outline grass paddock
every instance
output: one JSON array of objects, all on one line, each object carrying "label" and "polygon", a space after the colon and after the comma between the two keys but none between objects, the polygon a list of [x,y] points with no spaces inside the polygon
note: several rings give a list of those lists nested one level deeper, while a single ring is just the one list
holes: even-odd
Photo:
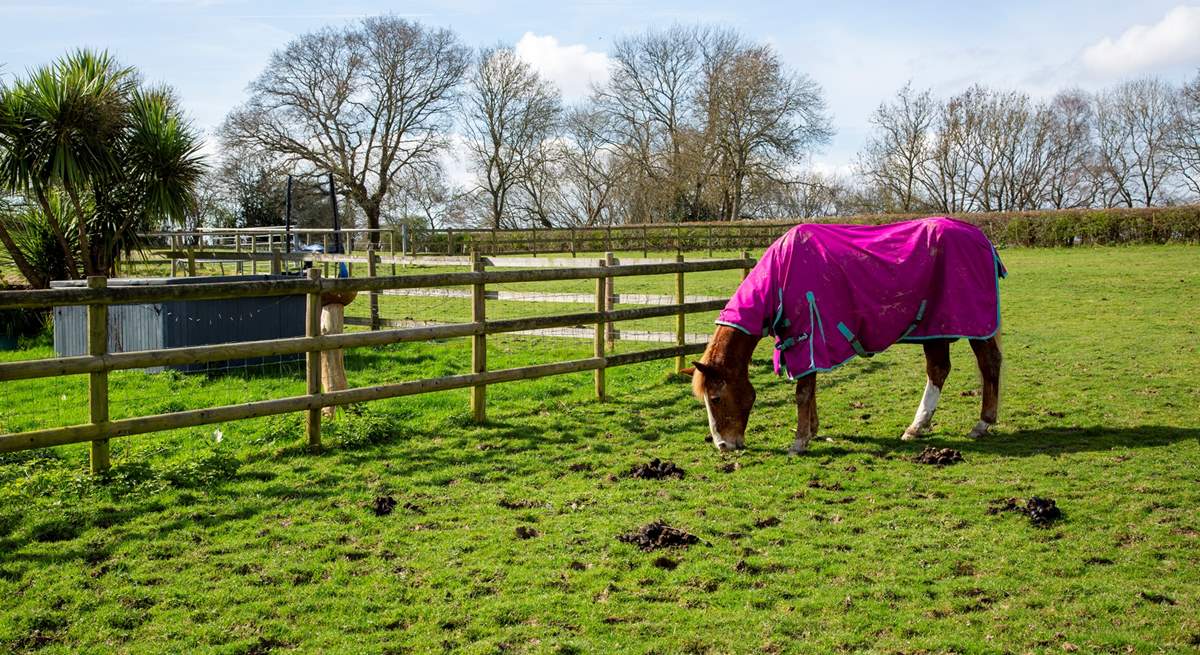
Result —
[{"label": "grass paddock", "polygon": [[[744,452],[723,456],[703,441],[708,429],[702,408],[664,360],[609,371],[609,403],[592,402],[590,373],[490,387],[488,424],[471,425],[465,390],[373,403],[342,414],[328,426],[324,452],[305,453],[299,415],[115,439],[111,473],[89,477],[86,445],[0,456],[0,650],[14,652],[678,653],[775,652],[1195,652],[1200,643],[1200,278],[1200,247],[1136,247],[1002,251],[1010,276],[1001,283],[1005,363],[1000,423],[986,439],[964,439],[978,415],[978,376],[967,344],[952,347],[953,367],[931,437],[911,444],[898,439],[920,399],[924,379],[922,350],[905,345],[818,377],[821,434],[807,456],[787,457],[794,417],[791,386],[770,375],[768,343],[761,344],[751,371],[759,393]],[[303,393],[303,376],[295,367],[280,366],[210,375],[114,373],[113,418]],[[459,373],[470,367],[467,339],[352,351],[346,357],[352,386]],[[0,385],[0,432],[81,422],[86,415],[86,377],[79,376]],[[495,368],[589,356],[591,343],[566,339],[489,337],[489,365]],[[645,553],[614,538],[659,518],[702,539],[690,548]],[[1056,499],[1065,517],[1044,529],[1014,514],[987,514],[992,500],[1036,495]],[[625,471],[656,456],[684,468],[684,479],[630,480]],[[965,462],[939,468],[911,461],[926,445],[961,449]],[[729,294],[739,273],[699,275],[688,293]],[[397,312],[435,313],[436,306],[387,297]],[[668,277],[631,284],[628,290],[670,293]],[[50,356],[45,346],[0,355],[4,359]],[[390,496],[398,503],[390,514],[375,516],[375,499]],[[538,306],[503,311],[552,314],[557,308]],[[695,318],[688,331],[707,331],[707,319]]]}]

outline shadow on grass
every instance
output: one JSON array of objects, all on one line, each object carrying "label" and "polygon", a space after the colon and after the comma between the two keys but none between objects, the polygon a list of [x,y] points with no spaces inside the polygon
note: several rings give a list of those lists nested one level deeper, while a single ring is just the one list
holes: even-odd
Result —
[{"label": "shadow on grass", "polygon": [[[1058,456],[1072,453],[1106,451],[1116,448],[1142,448],[1159,447],[1190,440],[1200,443],[1200,428],[1186,428],[1156,425],[1127,427],[1094,426],[1078,427],[1048,427],[991,434],[980,439],[973,440],[949,438],[939,435],[911,442],[901,442],[897,436],[853,435],[838,435],[838,437],[857,444],[875,444],[880,451],[918,452],[926,446],[955,448],[962,451],[1012,457],[1024,457],[1040,455]],[[825,449],[821,454],[838,454],[832,449]],[[849,449],[839,449],[846,453],[855,452]]]}]

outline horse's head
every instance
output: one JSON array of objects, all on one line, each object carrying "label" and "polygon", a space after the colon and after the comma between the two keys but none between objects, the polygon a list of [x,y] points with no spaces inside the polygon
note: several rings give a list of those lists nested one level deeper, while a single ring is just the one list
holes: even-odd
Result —
[{"label": "horse's head", "polygon": [[745,442],[745,432],[752,407],[755,400],[755,391],[749,379],[746,367],[733,367],[693,362],[695,368],[684,370],[692,375],[693,392],[704,404],[707,411],[711,437],[714,444],[721,451],[744,448]]}]

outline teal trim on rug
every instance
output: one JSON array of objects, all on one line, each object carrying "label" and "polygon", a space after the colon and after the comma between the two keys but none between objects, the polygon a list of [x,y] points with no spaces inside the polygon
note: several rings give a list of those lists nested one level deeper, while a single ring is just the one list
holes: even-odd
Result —
[{"label": "teal trim on rug", "polygon": [[755,336],[751,332],[747,330],[743,327],[734,323],[718,320],[713,322],[717,325],[722,325],[728,327],[734,328],[744,333],[749,336]]},{"label": "teal trim on rug", "polygon": [[[1001,329],[1001,304],[999,286],[1000,279],[1007,278],[1007,270],[1004,275],[1000,275],[998,268],[995,282],[997,305],[996,329],[984,336],[952,335],[936,335],[917,337],[903,337],[895,342],[913,344],[935,340],[956,340],[960,339],[977,340],[985,340],[995,337]],[[814,337],[810,342],[810,368],[796,376],[787,375],[789,380],[795,380],[817,372],[829,372],[839,368],[860,355],[856,353],[829,367],[815,367]],[[811,291],[805,294],[810,303],[810,321],[815,309],[815,300]],[[868,355],[880,354],[884,350],[872,352]],[[993,252],[999,262],[998,256],[993,246]],[[819,312],[815,315],[819,322]],[[826,337],[822,330],[822,339]],[[922,311],[925,306],[922,302]]]}]

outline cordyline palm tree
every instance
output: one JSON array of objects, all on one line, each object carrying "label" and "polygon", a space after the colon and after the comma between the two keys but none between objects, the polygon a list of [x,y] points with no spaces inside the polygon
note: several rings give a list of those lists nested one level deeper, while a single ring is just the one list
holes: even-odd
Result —
[{"label": "cordyline palm tree", "polygon": [[[194,202],[194,189],[204,169],[199,153],[200,141],[167,88],[143,88],[133,69],[121,67],[109,54],[80,50],[36,71],[0,92],[0,191],[24,196],[40,209],[40,217],[60,247],[70,276],[111,274],[118,257],[138,246],[136,233],[165,220],[180,221]],[[28,255],[12,251],[16,247],[4,221],[0,219],[0,237],[21,272],[34,286],[46,286]],[[70,220],[54,208],[54,194],[66,197]]]}]

